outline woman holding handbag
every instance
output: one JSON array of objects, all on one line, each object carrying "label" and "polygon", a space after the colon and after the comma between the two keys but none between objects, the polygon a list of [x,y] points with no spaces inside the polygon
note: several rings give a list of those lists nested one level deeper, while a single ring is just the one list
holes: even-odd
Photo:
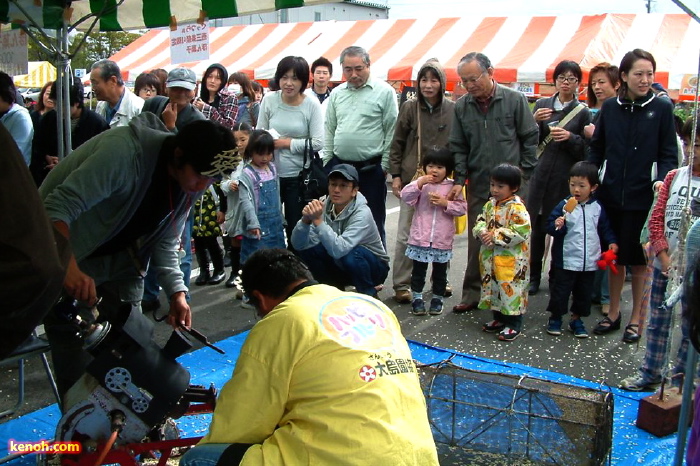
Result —
[{"label": "woman holding handbag", "polygon": [[565,59],[556,65],[553,74],[553,80],[557,92],[551,97],[538,99],[534,108],[534,117],[539,127],[538,164],[530,180],[528,194],[525,201],[531,220],[532,229],[531,244],[530,283],[529,294],[534,296],[539,290],[545,251],[546,223],[548,217],[559,201],[569,195],[569,171],[574,164],[585,159],[585,148],[584,127],[590,123],[590,112],[584,104],[578,101],[579,84],[582,78],[582,73],[578,63]]},{"label": "woman holding handbag", "polygon": [[279,62],[274,78],[280,84],[280,90],[268,93],[262,103],[257,128],[269,130],[275,139],[275,158],[280,184],[280,196],[284,209],[286,225],[285,229],[288,241],[294,227],[300,218],[304,204],[300,199],[300,178],[307,139],[310,139],[312,152],[320,150],[323,145],[323,117],[318,99],[303,95],[309,81],[309,65],[303,57],[287,56]]}]

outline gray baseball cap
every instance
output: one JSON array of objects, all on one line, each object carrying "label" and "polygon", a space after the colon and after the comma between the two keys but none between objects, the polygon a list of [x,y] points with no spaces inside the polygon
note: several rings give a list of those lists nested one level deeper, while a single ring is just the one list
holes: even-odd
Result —
[{"label": "gray baseball cap", "polygon": [[359,177],[356,168],[351,165],[347,164],[337,164],[332,170],[329,174],[329,177],[335,173],[339,174],[344,178],[349,181],[354,181],[355,183],[359,183]]},{"label": "gray baseball cap", "polygon": [[186,68],[175,68],[169,72],[166,82],[166,88],[177,87],[181,87],[190,90],[195,90],[197,82],[195,73],[191,70]]}]

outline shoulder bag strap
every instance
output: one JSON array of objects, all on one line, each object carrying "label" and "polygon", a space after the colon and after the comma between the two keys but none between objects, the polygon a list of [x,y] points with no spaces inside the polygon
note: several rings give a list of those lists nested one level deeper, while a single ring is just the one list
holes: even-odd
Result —
[{"label": "shoulder bag strap", "polygon": [[[562,128],[566,126],[585,106],[584,104],[578,103],[559,123],[557,126]],[[538,158],[540,154],[541,155],[547,145],[551,142],[552,138],[550,132],[545,138],[538,146],[537,150]]]},{"label": "shoulder bag strap", "polygon": [[420,102],[416,96],[415,105],[416,103],[417,135],[417,164],[415,173],[411,180],[415,181],[419,177],[424,175],[422,164],[422,140],[421,129],[420,106]]}]

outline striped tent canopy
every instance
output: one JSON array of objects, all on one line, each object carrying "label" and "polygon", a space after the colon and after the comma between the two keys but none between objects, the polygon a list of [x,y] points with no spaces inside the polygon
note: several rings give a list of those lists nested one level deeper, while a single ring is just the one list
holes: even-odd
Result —
[{"label": "striped tent canopy", "polygon": [[47,82],[56,80],[56,69],[52,64],[47,61],[42,61],[38,62],[28,62],[28,69],[29,73],[25,75],[17,75],[13,78],[15,86],[19,88],[36,88],[41,87]]},{"label": "striped tent canopy", "polygon": [[333,2],[333,0],[97,0],[73,1],[69,7],[64,9],[61,5],[66,2],[58,0],[0,0],[0,23],[19,23],[26,22],[28,16],[34,19],[39,27],[46,29],[57,29],[61,27],[63,16],[68,19],[69,24],[79,23],[77,29],[86,30],[91,26],[91,21],[79,22],[81,18],[90,15],[97,15],[101,18],[95,30],[111,31],[165,27],[179,23],[189,23],[209,19],[226,18],[290,8]]},{"label": "striped tent canopy", "polygon": [[[657,60],[657,81],[676,90],[697,71],[700,39],[700,26],[684,14],[607,14],[592,16],[570,15],[551,17],[468,17],[456,18],[341,21],[253,25],[213,28],[210,32],[210,60],[179,65],[192,68],[200,77],[211,62],[221,62],[230,72],[242,70],[255,79],[264,80],[272,77],[279,59],[288,55],[302,56],[310,62],[323,55],[334,63],[333,81],[343,80],[338,58],[343,48],[350,45],[358,45],[367,49],[371,57],[373,76],[390,81],[414,81],[421,64],[430,58],[437,58],[446,68],[449,82],[457,82],[456,65],[461,57],[472,51],[482,51],[493,61],[497,81],[505,83],[551,83],[554,66],[561,60],[568,59],[579,62],[585,72],[603,60],[618,65],[624,53],[635,48],[650,50]],[[112,57],[133,80],[141,72],[156,68],[171,69],[168,30],[155,30],[149,32]]]}]

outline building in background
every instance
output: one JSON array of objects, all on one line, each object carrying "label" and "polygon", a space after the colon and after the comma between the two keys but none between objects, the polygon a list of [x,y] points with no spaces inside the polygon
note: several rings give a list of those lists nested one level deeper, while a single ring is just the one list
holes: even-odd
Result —
[{"label": "building in background", "polygon": [[388,0],[374,0],[370,1],[358,0],[343,0],[342,2],[321,4],[281,10],[253,15],[247,15],[234,18],[215,20],[214,26],[227,26],[274,23],[289,23],[336,20],[342,21],[388,19],[389,15]]}]

